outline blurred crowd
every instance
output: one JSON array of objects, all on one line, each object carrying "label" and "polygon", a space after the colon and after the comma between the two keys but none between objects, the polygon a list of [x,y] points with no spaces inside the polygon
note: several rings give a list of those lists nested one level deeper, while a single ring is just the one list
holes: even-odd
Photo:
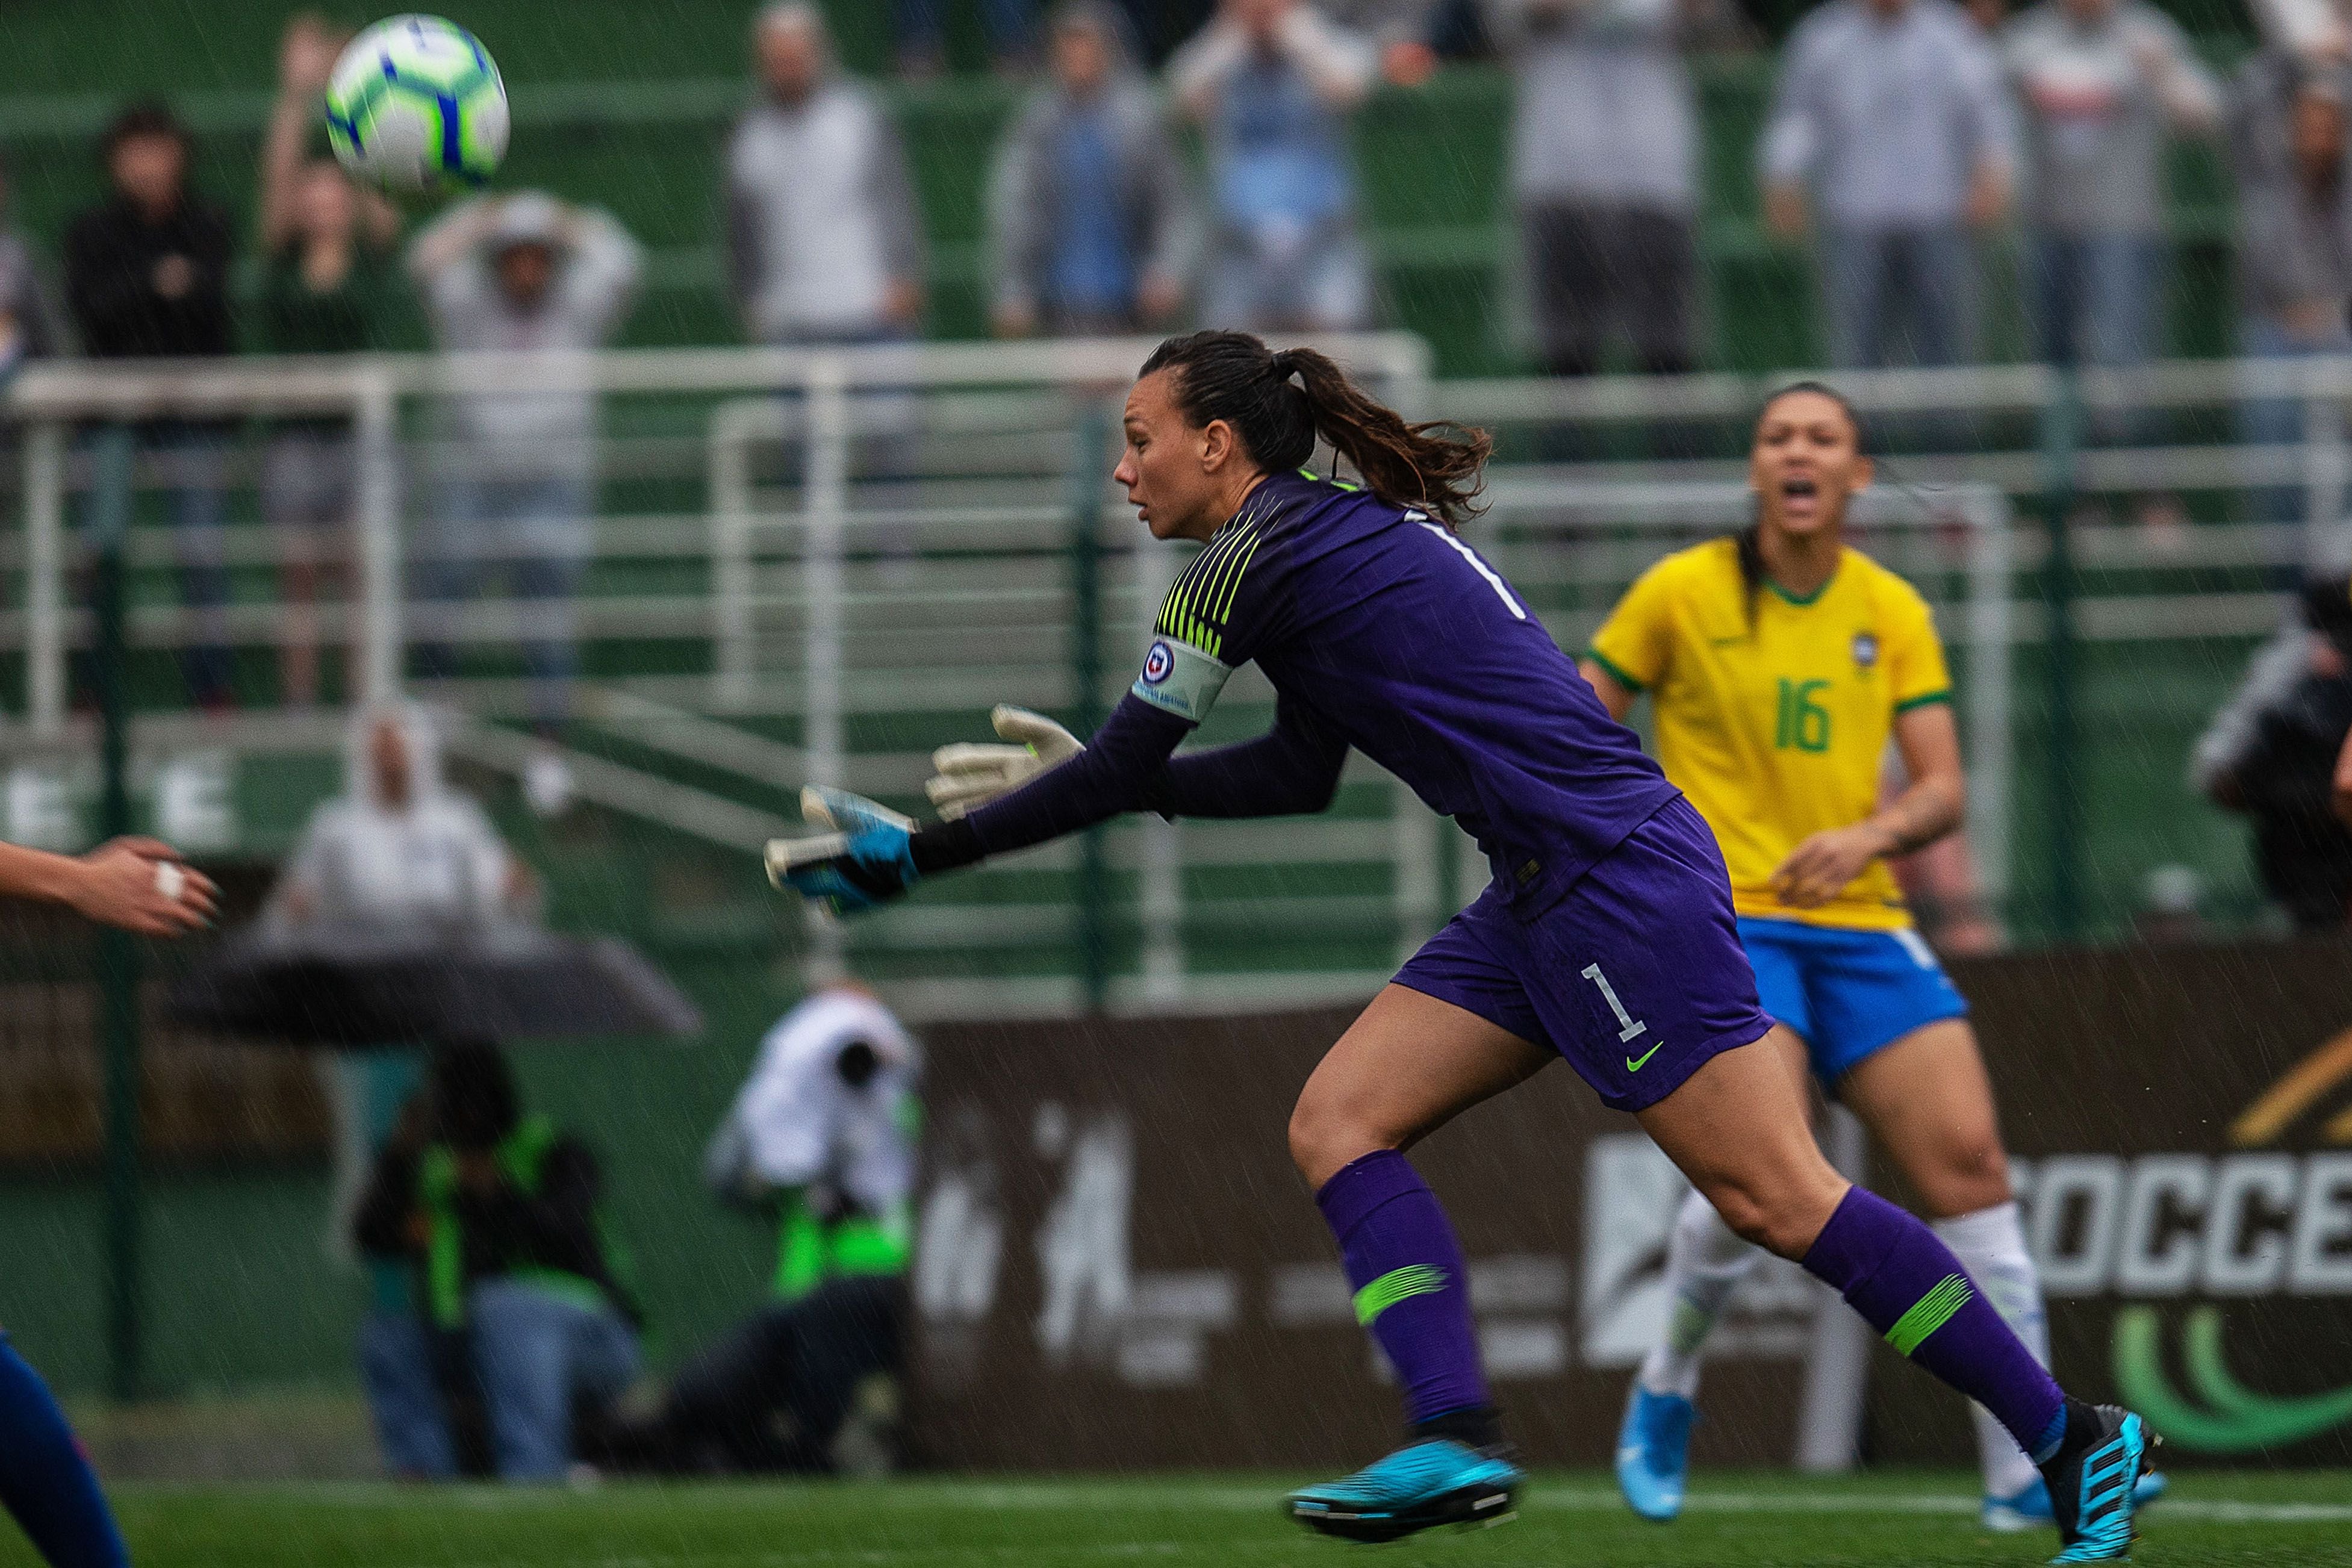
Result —
[{"label": "blurred crowd", "polygon": [[[1281,331],[1360,329],[1380,317],[1349,121],[1376,91],[1418,89],[1444,57],[1491,55],[1516,78],[1507,183],[1537,362],[1552,374],[1586,375],[1611,363],[1670,374],[1701,363],[1706,296],[1697,240],[1706,147],[1691,56],[1754,46],[1755,29],[1729,0],[1226,0],[1153,70],[1143,49],[1171,12],[1141,0],[985,0],[979,10],[998,63],[1027,84],[993,151],[987,200],[989,317],[1002,335],[1151,330],[1180,322]],[[2126,365],[2158,352],[2166,279],[2167,142],[2183,137],[2225,142],[2238,195],[2242,347],[2252,354],[2303,353],[2344,343],[2352,216],[2342,190],[2351,33],[2336,0],[2258,0],[2263,42],[2225,83],[2151,0],[2042,0],[2004,16],[1998,0],[1830,0],[1807,11],[1780,52],[1769,110],[1752,151],[1759,208],[1771,235],[1810,247],[1818,270],[1827,360],[1834,366],[1967,363],[1979,350],[1988,253],[1978,236],[2013,224],[2035,351],[2052,362]],[[58,353],[76,336],[93,356],[348,351],[379,334],[387,286],[408,282],[445,342],[598,342],[625,316],[637,256],[609,218],[526,192],[463,205],[397,255],[399,215],[342,180],[310,142],[319,95],[343,37],[314,16],[290,23],[254,208],[261,287],[250,310],[232,310],[229,279],[241,237],[188,178],[188,134],[162,104],[126,110],[105,138],[115,199],[74,226],[63,256],[66,311],[49,306],[21,235],[0,239],[9,354]],[[920,334],[926,324],[926,230],[899,132],[873,87],[842,68],[822,8],[809,0],[771,0],[751,26],[752,97],[724,153],[725,280],[746,338],[759,342],[866,342]],[[940,68],[942,0],[896,0],[901,66],[916,75]],[[289,518],[332,489],[314,443],[281,462]],[[467,495],[467,506],[550,506],[579,468],[549,462],[537,497]],[[549,405],[531,414],[568,444],[568,412]]]}]

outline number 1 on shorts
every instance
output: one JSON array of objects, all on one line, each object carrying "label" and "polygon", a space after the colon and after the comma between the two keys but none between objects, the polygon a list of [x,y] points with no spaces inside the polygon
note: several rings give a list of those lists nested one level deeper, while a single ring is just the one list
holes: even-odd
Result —
[{"label": "number 1 on shorts", "polygon": [[1620,1037],[1621,1043],[1631,1041],[1646,1029],[1646,1025],[1630,1016],[1598,964],[1586,965],[1580,973],[1597,986],[1621,1025]]}]

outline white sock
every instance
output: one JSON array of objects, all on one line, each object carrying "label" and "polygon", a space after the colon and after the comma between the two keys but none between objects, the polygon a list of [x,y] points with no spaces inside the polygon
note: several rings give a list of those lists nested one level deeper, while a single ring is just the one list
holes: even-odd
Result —
[{"label": "white sock", "polygon": [[1639,1375],[1642,1385],[1653,1393],[1695,1399],[1705,1343],[1732,1291],[1765,1254],[1730,1231],[1702,1194],[1690,1192],[1677,1215],[1670,1238],[1666,1271],[1671,1312],[1664,1340],[1648,1352]]},{"label": "white sock", "polygon": [[[2022,1232],[2017,1205],[2012,1202],[1936,1222],[1932,1226],[2008,1326],[2046,1368],[2050,1361],[2047,1321],[2040,1280]],[[2007,1498],[2034,1480],[2038,1470],[2000,1424],[1980,1406],[1972,1406],[1987,1495]]]}]

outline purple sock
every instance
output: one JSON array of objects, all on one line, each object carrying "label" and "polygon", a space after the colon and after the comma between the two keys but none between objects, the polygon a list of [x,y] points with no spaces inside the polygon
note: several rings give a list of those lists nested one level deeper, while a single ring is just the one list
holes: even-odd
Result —
[{"label": "purple sock", "polygon": [[1992,1414],[2029,1454],[2037,1453],[2063,1405],[2063,1391],[1976,1289],[1955,1257],[1923,1221],[1858,1186],[1851,1188],[1802,1260],[1803,1268],[1831,1286],[1897,1350]]},{"label": "purple sock", "polygon": [[1327,1182],[1318,1194],[1318,1203],[1340,1247],[1359,1321],[1371,1331],[1403,1384],[1407,1422],[1417,1424],[1454,1411],[1483,1407],[1488,1403],[1468,1300],[1465,1267],[1452,1226],[1433,1194],[1402,1153],[1381,1149],[1354,1160]]}]

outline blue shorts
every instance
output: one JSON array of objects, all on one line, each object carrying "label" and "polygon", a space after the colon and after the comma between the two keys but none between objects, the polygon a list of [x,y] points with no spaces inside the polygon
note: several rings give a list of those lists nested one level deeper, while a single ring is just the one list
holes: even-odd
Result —
[{"label": "blue shorts", "polygon": [[1686,800],[1678,795],[1648,818],[1547,909],[1522,920],[1493,886],[1427,942],[1397,974],[1395,983],[1470,1011],[1524,1039],[1557,1051],[1615,1110],[1636,1111],[1661,1100],[1714,1055],[1759,1039],[1770,1027],[1736,927],[1726,868],[1710,829]]},{"label": "blue shorts", "polygon": [[1737,929],[1749,956],[1765,1011],[1804,1038],[1814,1073],[1828,1088],[1863,1059],[1925,1025],[1967,1015],[1967,1005],[1930,950],[1915,931],[1823,928],[1790,921],[1741,917]]}]

